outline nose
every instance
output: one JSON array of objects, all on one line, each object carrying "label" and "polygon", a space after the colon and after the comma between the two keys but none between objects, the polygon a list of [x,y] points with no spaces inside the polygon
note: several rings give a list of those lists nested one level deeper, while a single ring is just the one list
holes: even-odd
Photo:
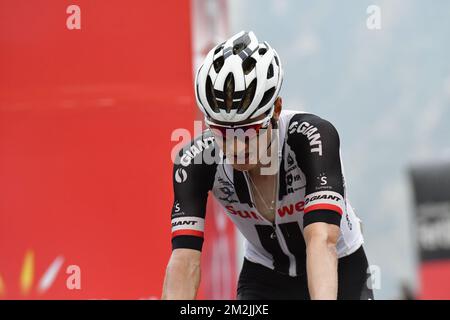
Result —
[{"label": "nose", "polygon": [[241,140],[236,138],[234,139],[227,139],[226,144],[227,154],[231,156],[235,157],[241,154],[247,150],[248,148],[248,144]]}]

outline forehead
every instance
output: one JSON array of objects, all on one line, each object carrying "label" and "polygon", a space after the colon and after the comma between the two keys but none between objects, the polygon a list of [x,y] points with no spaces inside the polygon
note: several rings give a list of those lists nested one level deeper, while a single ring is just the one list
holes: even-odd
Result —
[{"label": "forehead", "polygon": [[232,126],[245,124],[250,123],[252,123],[256,121],[264,119],[264,118],[268,116],[265,114],[261,114],[261,115],[255,118],[244,120],[246,121],[234,122],[232,123],[219,121],[209,118],[208,120],[215,123],[222,125],[228,125]]}]

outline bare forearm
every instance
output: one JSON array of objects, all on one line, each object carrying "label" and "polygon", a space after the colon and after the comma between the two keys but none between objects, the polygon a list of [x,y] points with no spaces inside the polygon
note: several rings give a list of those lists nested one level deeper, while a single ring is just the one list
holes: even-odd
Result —
[{"label": "bare forearm", "polygon": [[307,247],[307,264],[308,284],[310,296],[312,300],[325,299],[329,300],[333,299],[337,299],[337,288],[338,284],[337,265],[337,256],[335,244],[331,244],[321,239],[316,240],[312,240]]},{"label": "bare forearm", "polygon": [[163,287],[162,300],[192,300],[196,298],[198,288],[200,281],[200,263],[183,262],[170,260],[166,270],[166,274]]}]

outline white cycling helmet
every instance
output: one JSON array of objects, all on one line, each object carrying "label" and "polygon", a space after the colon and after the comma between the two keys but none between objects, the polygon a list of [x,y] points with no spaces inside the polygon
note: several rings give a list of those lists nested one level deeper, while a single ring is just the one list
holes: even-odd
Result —
[{"label": "white cycling helmet", "polygon": [[197,104],[206,117],[214,121],[233,123],[255,118],[263,114],[271,118],[274,108],[274,102],[281,88],[283,77],[283,72],[280,60],[276,52],[267,42],[259,43],[254,33],[242,31],[213,48],[207,55],[203,63],[196,72],[195,89]]}]

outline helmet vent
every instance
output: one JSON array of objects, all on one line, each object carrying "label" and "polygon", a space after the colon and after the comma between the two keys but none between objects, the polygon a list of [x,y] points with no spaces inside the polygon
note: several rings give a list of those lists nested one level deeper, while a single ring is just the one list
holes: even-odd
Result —
[{"label": "helmet vent", "polygon": [[235,85],[233,73],[229,73],[225,80],[224,90],[225,96],[225,107],[228,113],[233,107],[233,99],[235,87]]},{"label": "helmet vent", "polygon": [[216,99],[214,92],[211,78],[208,75],[206,83],[206,95],[209,106],[210,105],[214,112],[219,112],[219,109],[217,104]]},{"label": "helmet vent", "polygon": [[260,48],[258,51],[258,53],[262,56],[267,52],[267,48]]},{"label": "helmet vent", "polygon": [[255,95],[257,84],[257,82],[256,77],[250,84],[246,91],[244,96],[242,99],[241,107],[239,108],[237,113],[240,114],[244,113],[248,108],[253,100]]},{"label": "helmet vent", "polygon": [[267,79],[269,79],[273,77],[274,75],[274,71],[273,64],[271,63],[267,71]]},{"label": "helmet vent", "polygon": [[254,58],[250,57],[247,57],[242,63],[242,67],[245,75],[247,75],[254,69],[256,64],[256,60]]},{"label": "helmet vent", "polygon": [[251,40],[248,33],[246,33],[234,41],[233,42],[233,54],[236,55],[237,55],[243,50],[250,44]]},{"label": "helmet vent", "polygon": [[236,55],[240,53],[241,51],[245,49],[246,45],[243,43],[239,43],[233,46],[233,54]]},{"label": "helmet vent", "polygon": [[275,87],[272,87],[272,88],[266,91],[260,103],[259,104],[257,109],[258,109],[264,106],[270,101],[273,96],[275,92]]},{"label": "helmet vent", "polygon": [[214,55],[215,55],[223,49],[223,45],[218,46],[215,50],[214,53]]},{"label": "helmet vent", "polygon": [[218,73],[219,73],[222,68],[224,64],[224,58],[225,57],[221,56],[219,57],[215,60],[213,64],[215,72]]}]

